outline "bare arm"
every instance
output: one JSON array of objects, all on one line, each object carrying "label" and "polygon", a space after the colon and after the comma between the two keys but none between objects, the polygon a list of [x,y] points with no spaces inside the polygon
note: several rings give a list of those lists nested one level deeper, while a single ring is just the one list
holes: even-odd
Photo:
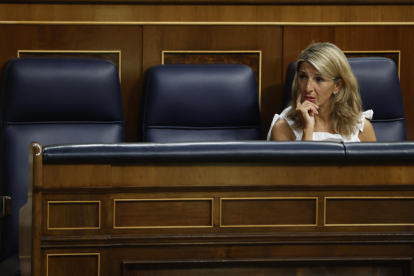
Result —
[{"label": "bare arm", "polygon": [[373,127],[369,120],[365,119],[363,131],[359,133],[359,137],[360,141],[365,142],[375,142],[377,141]]},{"label": "bare arm", "polygon": [[293,131],[285,119],[279,119],[274,125],[272,129],[271,136],[271,140],[283,141],[296,140],[296,137]]}]

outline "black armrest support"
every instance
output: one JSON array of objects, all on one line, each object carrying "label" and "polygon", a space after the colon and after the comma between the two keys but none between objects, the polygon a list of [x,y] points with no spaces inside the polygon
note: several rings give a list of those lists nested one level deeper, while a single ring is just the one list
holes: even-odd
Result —
[{"label": "black armrest support", "polygon": [[12,201],[11,197],[7,196],[0,196],[0,216],[1,218],[6,216],[11,215],[12,211]]}]

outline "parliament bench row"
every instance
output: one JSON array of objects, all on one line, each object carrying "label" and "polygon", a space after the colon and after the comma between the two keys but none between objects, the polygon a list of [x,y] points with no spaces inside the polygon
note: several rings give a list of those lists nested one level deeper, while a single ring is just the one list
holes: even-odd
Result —
[{"label": "parliament bench row", "polygon": [[413,142],[397,143],[251,142],[135,143],[43,146],[32,144],[28,203],[20,211],[21,246],[23,275],[74,275],[85,273],[76,263],[81,263],[89,269],[87,275],[342,275],[413,275],[414,229],[414,165]]},{"label": "parliament bench row", "polygon": [[[11,214],[1,219],[0,272],[10,265],[10,257],[15,260],[18,253],[18,210],[27,202],[28,168],[27,150],[30,142],[37,141],[43,145],[62,144],[119,143],[124,141],[124,126],[118,70],[111,62],[103,60],[77,59],[29,59],[14,59],[5,67],[1,89],[2,98],[1,155],[1,195],[11,199]],[[150,142],[260,140],[262,136],[257,85],[253,71],[246,66],[230,65],[172,65],[155,67],[147,72],[141,109],[140,140]],[[405,122],[397,69],[392,61],[380,58],[349,59],[360,83],[364,107],[375,109],[373,125],[379,141],[406,141]],[[337,158],[341,160],[353,160],[352,152],[367,153],[359,156],[360,161],[368,156],[372,162],[411,162],[411,143],[355,145],[332,144],[317,153],[318,158]],[[199,155],[201,160],[208,157],[215,146],[197,152],[198,145],[186,143],[182,144],[125,145],[120,148],[141,147],[142,163],[154,159],[154,154],[161,160],[167,158],[170,149],[178,146],[185,154],[177,153],[180,157]],[[239,144],[242,152],[250,147],[265,147],[258,151],[256,162],[262,156],[266,159],[269,154],[284,155],[288,161],[296,154],[313,160],[307,149],[300,151],[294,148],[300,144],[278,144],[261,142],[256,144],[245,143]],[[145,155],[145,147],[166,151]],[[18,275],[19,264],[12,264],[10,275]],[[231,153],[237,144],[224,144],[220,145]],[[317,150],[320,144],[305,144]],[[388,154],[375,153],[379,147]],[[107,154],[100,153],[100,160],[107,158]],[[292,78],[292,64],[287,79]],[[268,147],[277,147],[273,151]],[[4,200],[4,205],[10,200]]]}]

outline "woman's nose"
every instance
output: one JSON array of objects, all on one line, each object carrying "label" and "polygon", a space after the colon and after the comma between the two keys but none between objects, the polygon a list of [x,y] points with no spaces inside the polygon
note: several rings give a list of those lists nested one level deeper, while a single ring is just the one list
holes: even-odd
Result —
[{"label": "woman's nose", "polygon": [[306,85],[306,91],[309,92],[313,91],[314,87],[314,85],[312,81],[313,80],[308,80],[307,84]]}]

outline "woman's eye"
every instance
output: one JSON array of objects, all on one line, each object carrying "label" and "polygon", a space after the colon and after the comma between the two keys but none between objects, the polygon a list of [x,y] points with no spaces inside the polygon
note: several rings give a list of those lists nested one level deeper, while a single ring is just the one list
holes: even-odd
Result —
[{"label": "woman's eye", "polygon": [[307,79],[306,75],[299,75],[300,80],[306,80]]},{"label": "woman's eye", "polygon": [[317,82],[321,82],[325,81],[323,78],[319,77],[315,80],[319,81]]}]

